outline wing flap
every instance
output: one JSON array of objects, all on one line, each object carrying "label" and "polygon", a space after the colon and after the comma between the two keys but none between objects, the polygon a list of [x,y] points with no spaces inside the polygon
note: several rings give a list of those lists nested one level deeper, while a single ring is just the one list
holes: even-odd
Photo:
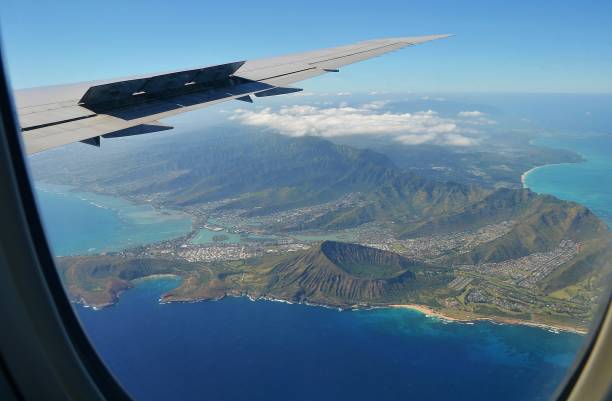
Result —
[{"label": "wing flap", "polygon": [[80,105],[95,112],[103,112],[120,108],[142,104],[161,99],[166,99],[186,94],[212,90],[242,84],[232,76],[245,62],[237,62],[198,69],[158,75],[146,78],[141,78],[109,83],[90,87],[79,102]]},{"label": "wing flap", "polygon": [[98,115],[93,118],[86,121],[76,121],[64,124],[60,126],[49,126],[39,129],[34,132],[27,131],[23,133],[25,141],[26,153],[31,154],[75,142],[82,142],[99,146],[99,137],[108,138],[114,138],[138,135],[168,130],[174,128],[152,120],[146,122],[136,121],[125,121],[109,116]]},{"label": "wing flap", "polygon": [[153,121],[153,122],[145,124],[141,124],[102,135],[103,138],[115,138],[131,136],[139,135],[157,132],[169,130],[173,129],[173,127],[161,123],[157,121]]},{"label": "wing flap", "polygon": [[234,62],[220,65],[126,79],[103,81],[17,91],[18,114],[22,128],[26,152],[30,154],[74,142],[84,141],[98,145],[100,136],[111,137],[129,136],[168,129],[165,125],[161,130],[156,120],[233,99],[248,101],[253,94],[256,98],[297,92],[301,89],[288,87],[293,83],[331,72],[338,72],[337,68],[417,44],[451,35],[434,35],[432,36],[395,38],[368,41],[350,45],[260,60]]},{"label": "wing flap", "polygon": [[254,95],[257,97],[265,97],[281,95],[294,93],[302,91],[304,89],[299,88],[285,87],[274,87],[274,88],[259,92],[258,92]]},{"label": "wing flap", "polygon": [[38,128],[43,126],[56,124],[77,119],[85,118],[96,115],[90,110],[84,108],[77,105],[59,106],[53,104],[48,106],[44,109],[40,108],[37,110],[29,110],[25,113],[19,113],[21,127],[24,131]]}]

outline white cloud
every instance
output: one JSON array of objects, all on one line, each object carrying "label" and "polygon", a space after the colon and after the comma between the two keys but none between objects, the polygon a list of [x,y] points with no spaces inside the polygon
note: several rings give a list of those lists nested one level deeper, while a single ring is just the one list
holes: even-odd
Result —
[{"label": "white cloud", "polygon": [[476,139],[457,134],[449,134],[444,136],[443,141],[444,144],[454,146],[471,146],[475,144],[476,144]]},{"label": "white cloud", "polygon": [[431,144],[455,146],[461,147],[474,145],[478,143],[476,139],[462,135],[450,133],[437,135],[439,134],[427,133],[429,134],[416,135],[412,134],[408,135],[402,135],[395,138],[396,141],[406,145],[412,145]]},{"label": "white cloud", "polygon": [[456,146],[470,146],[479,142],[473,136],[478,133],[464,121],[443,117],[431,110],[408,113],[394,113],[382,110],[387,102],[381,101],[375,101],[359,106],[350,106],[346,101],[337,106],[325,107],[310,105],[299,105],[285,106],[275,110],[269,107],[257,110],[238,109],[230,118],[245,125],[270,128],[288,136],[297,136],[312,135],[326,137],[357,135],[384,135],[401,143],[410,145],[427,144],[436,144]]},{"label": "white cloud", "polygon": [[340,96],[350,96],[351,94],[351,92],[339,92],[335,95]]},{"label": "white cloud", "polygon": [[437,97],[423,96],[419,98],[422,100],[430,100],[437,101],[441,102],[446,101],[446,98],[442,97]]},{"label": "white cloud", "polygon": [[475,126],[496,125],[498,123],[495,121],[487,118],[481,117],[481,118],[466,120],[468,121],[464,121],[465,124],[467,124]]},{"label": "white cloud", "polygon": [[314,96],[317,94],[313,92],[301,91],[300,91],[289,95],[290,96],[299,97],[303,97]]},{"label": "white cloud", "polygon": [[395,140],[403,144],[410,145],[418,145],[427,143],[436,140],[436,134],[428,133],[430,134],[415,134],[401,135],[395,138]]},{"label": "white cloud", "polygon": [[466,118],[465,123],[466,124],[480,126],[489,125],[493,125],[497,124],[497,122],[486,117],[486,113],[476,110],[471,111],[462,111],[457,114],[460,117]]},{"label": "white cloud", "polygon": [[475,110],[473,111],[462,111],[458,113],[458,116],[461,117],[481,117],[485,115],[486,114],[480,111]]},{"label": "white cloud", "polygon": [[361,106],[361,108],[369,110],[376,110],[381,109],[389,103],[389,101],[381,100],[377,100],[365,104]]}]

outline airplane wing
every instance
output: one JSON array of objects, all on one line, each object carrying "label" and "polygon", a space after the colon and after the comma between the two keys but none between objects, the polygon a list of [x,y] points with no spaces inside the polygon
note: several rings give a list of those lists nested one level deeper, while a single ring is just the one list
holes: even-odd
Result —
[{"label": "airplane wing", "polygon": [[272,96],[296,92],[302,90],[288,85],[326,73],[335,72],[341,67],[409,46],[451,35],[433,35],[429,36],[392,38],[367,41],[345,46],[258,60],[244,61],[187,70],[128,78],[19,90],[15,92],[18,114],[27,155],[79,141],[100,147],[100,137],[107,138],[135,135],[165,130],[173,128],[158,122],[163,118],[234,99],[252,102],[252,97]]}]

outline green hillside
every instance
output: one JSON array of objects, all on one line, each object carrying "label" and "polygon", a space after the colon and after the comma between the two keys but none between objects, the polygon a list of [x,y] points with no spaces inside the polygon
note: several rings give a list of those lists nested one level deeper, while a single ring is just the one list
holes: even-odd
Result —
[{"label": "green hillside", "polygon": [[[168,301],[219,299],[227,295],[274,298],[342,307],[419,303],[462,316],[472,314],[535,321],[545,321],[584,326],[591,317],[599,296],[612,284],[611,245],[610,232],[597,216],[581,205],[523,189],[484,189],[476,186],[426,179],[397,168],[387,157],[369,150],[361,150],[313,137],[292,137],[260,132],[222,132],[199,138],[195,133],[183,141],[172,141],[172,147],[162,141],[142,151],[109,153],[107,159],[90,162],[78,159],[59,169],[53,165],[38,173],[44,179],[185,210],[196,215],[198,227],[184,239],[133,249],[121,254],[60,258],[59,267],[71,297],[77,301],[99,306],[115,303],[120,293],[134,285],[132,280],[154,274],[176,274],[182,278],[181,285],[163,296]],[[278,242],[247,244],[248,252],[224,249],[225,245],[195,244],[188,241],[207,219],[230,214],[245,240],[260,233]],[[344,229],[361,244],[381,244],[374,247],[330,241],[304,244],[299,234],[308,231],[332,236]],[[495,235],[478,235],[478,231],[497,224]],[[65,173],[72,168],[82,171],[78,176]],[[484,264],[499,264],[488,270],[479,268]],[[332,203],[350,194],[351,201]],[[270,213],[286,211],[281,217]]]}]

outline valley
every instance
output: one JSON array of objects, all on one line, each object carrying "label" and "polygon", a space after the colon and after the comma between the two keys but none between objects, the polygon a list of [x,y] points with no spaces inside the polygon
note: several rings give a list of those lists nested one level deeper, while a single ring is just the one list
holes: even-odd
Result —
[{"label": "valley", "polygon": [[[391,221],[377,221],[346,229],[290,232],[277,230],[279,220],[299,224],[337,205],[350,206],[350,202],[344,199],[337,203],[317,205],[261,217],[241,217],[243,212],[216,211],[219,204],[202,206],[189,234],[175,239],[136,247],[103,255],[59,258],[59,265],[73,300],[99,308],[114,304],[122,291],[131,288],[134,279],[159,274],[173,274],[183,278],[182,285],[162,297],[164,302],[213,300],[230,295],[277,299],[342,308],[366,308],[404,304],[419,304],[449,318],[463,320],[488,318],[530,324],[543,324],[580,331],[588,326],[600,291],[590,274],[563,287],[575,289],[571,297],[562,296],[546,289],[552,273],[574,268],[575,259],[588,253],[593,240],[583,237],[584,241],[564,239],[547,251],[529,253],[525,256],[495,261],[465,263],[466,257],[485,245],[510,235],[520,223],[513,219],[482,225],[477,228],[402,239],[397,224]],[[338,261],[329,255],[340,252],[346,255],[364,253],[363,260]],[[215,234],[210,241],[197,244],[194,240],[203,229]],[[401,268],[388,267],[387,259],[402,261]],[[600,268],[604,277],[610,266],[603,264]],[[291,216],[286,221],[281,216]],[[596,254],[603,252],[596,247]]]},{"label": "valley", "polygon": [[122,165],[122,170],[110,168],[108,159],[83,164],[83,173],[76,176],[50,166],[39,175],[47,181],[71,185],[83,190],[117,196],[164,209],[175,209],[192,216],[192,230],[181,237],[101,254],[58,258],[58,266],[72,300],[99,308],[117,303],[122,292],[132,287],[135,279],[160,274],[172,274],[183,278],[179,287],[161,296],[164,302],[211,300],[231,295],[275,299],[347,309],[419,304],[443,315],[464,320],[484,318],[585,329],[592,318],[600,296],[612,281],[611,235],[606,225],[586,207],[521,188],[487,188],[476,185],[432,180],[401,169],[384,155],[311,137],[292,138],[269,133],[244,134],[229,133],[176,144],[173,148],[152,145],[143,153],[111,155],[113,165]]}]

